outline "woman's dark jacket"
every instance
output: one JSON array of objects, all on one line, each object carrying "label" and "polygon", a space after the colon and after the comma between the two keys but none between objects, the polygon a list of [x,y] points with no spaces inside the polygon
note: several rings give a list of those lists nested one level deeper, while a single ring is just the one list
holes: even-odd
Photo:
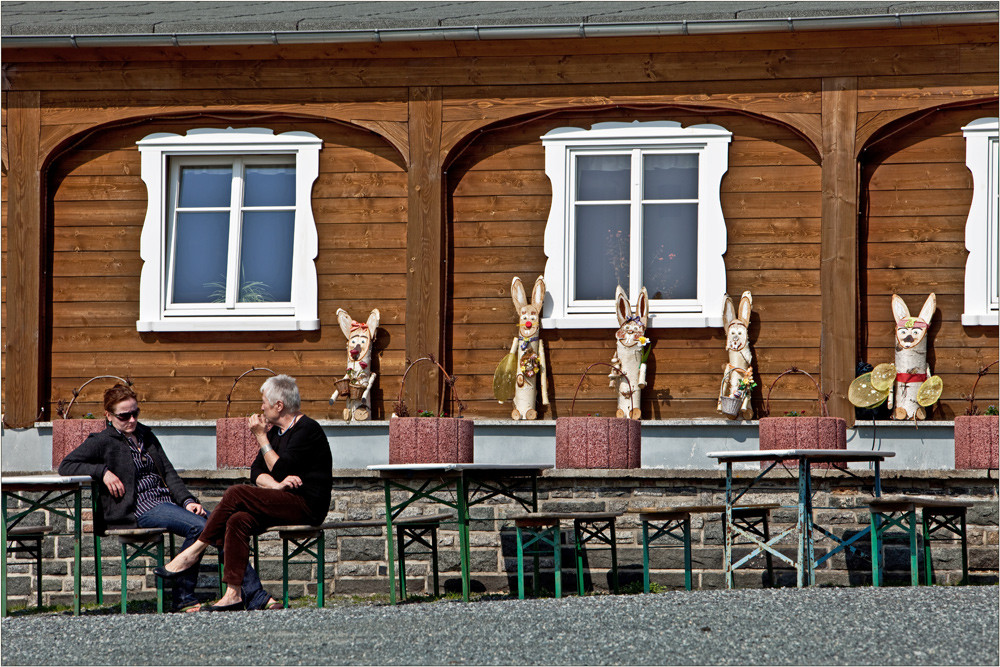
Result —
[{"label": "woman's dark jacket", "polygon": [[[135,466],[129,446],[124,436],[109,424],[102,432],[90,434],[84,442],[64,458],[58,469],[60,475],[88,475],[94,480],[101,504],[103,523],[97,526],[99,533],[111,528],[128,528],[136,526],[135,507],[137,480]],[[144,451],[150,455],[156,469],[175,502],[182,507],[188,500],[197,502],[178,475],[163,450],[162,446],[150,428],[140,423],[135,432],[142,439]],[[102,480],[105,470],[109,470],[119,477],[125,488],[125,494],[119,499],[113,498]]]},{"label": "woman's dark jacket", "polygon": [[269,474],[279,483],[292,474],[302,479],[302,487],[288,490],[305,499],[313,524],[321,523],[328,512],[332,493],[332,456],[328,439],[320,425],[308,416],[302,415],[294,425],[279,436],[277,427],[270,428],[267,433],[267,439],[279,457],[272,470],[268,470],[262,454],[258,453],[251,466],[250,479],[254,484],[261,474]]}]

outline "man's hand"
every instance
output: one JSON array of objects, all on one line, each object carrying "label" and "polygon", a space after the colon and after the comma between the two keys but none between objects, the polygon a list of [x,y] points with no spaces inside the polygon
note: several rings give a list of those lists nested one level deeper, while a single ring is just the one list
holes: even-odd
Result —
[{"label": "man's hand", "polygon": [[125,488],[119,477],[109,470],[104,473],[102,480],[104,484],[114,498],[119,499],[123,497],[125,492]]},{"label": "man's hand", "polygon": [[300,477],[293,475],[289,475],[278,484],[278,489],[286,489],[288,490],[301,487],[302,485],[302,481]]},{"label": "man's hand", "polygon": [[185,509],[200,516],[206,516],[207,514],[206,510],[204,509],[202,505],[196,502],[186,504]]}]

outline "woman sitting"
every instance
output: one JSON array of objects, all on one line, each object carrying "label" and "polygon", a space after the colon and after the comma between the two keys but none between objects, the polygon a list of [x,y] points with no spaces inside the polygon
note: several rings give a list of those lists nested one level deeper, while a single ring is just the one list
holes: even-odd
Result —
[{"label": "woman sitting", "polygon": [[319,525],[323,521],[329,508],[332,486],[332,458],[327,438],[319,424],[301,412],[299,391],[294,379],[286,375],[277,375],[266,380],[261,387],[262,401],[261,414],[249,416],[249,427],[258,440],[260,451],[251,467],[250,480],[257,486],[241,485],[230,487],[210,517],[198,539],[163,567],[155,569],[157,576],[175,580],[197,566],[208,545],[224,546],[224,582],[227,586],[224,596],[214,605],[207,608],[211,611],[244,610],[246,602],[239,585],[248,566],[250,536],[259,534],[273,526],[295,524]]},{"label": "woman sitting", "polygon": [[[102,516],[96,518],[99,533],[110,528],[160,527],[184,538],[182,548],[190,547],[206,525],[207,512],[186,487],[171,464],[157,438],[148,427],[138,422],[139,409],[137,397],[131,388],[119,383],[107,390],[104,395],[104,405],[107,427],[99,433],[93,433],[78,447],[65,457],[58,470],[61,475],[87,475],[93,478],[100,499]],[[175,579],[173,595],[173,611],[198,611],[201,607],[195,595],[198,570],[194,569]],[[249,607],[256,609],[281,607],[264,590],[255,571],[249,567],[240,581]]]}]

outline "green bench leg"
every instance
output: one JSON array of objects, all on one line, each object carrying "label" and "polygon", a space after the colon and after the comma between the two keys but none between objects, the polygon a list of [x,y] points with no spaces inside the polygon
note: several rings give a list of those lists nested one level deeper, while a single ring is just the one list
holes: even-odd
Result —
[{"label": "green bench leg", "polygon": [[[156,581],[157,594],[157,613],[162,614],[164,610],[164,599],[163,580],[159,577],[154,577]],[[164,564],[164,545],[162,539],[157,542],[157,565],[161,568]]]},{"label": "green bench leg", "polygon": [[288,539],[282,540],[283,546],[282,569],[283,595],[283,602],[284,608],[289,608],[289,587],[288,583],[289,579],[288,556]]},{"label": "green bench leg", "polygon": [[401,601],[405,600],[407,596],[406,590],[405,553],[405,539],[407,532],[405,526],[397,526],[397,533],[398,549],[399,571],[400,584],[399,587]]},{"label": "green bench leg", "polygon": [[120,545],[121,557],[121,571],[120,576],[121,578],[120,611],[124,616],[127,612],[127,567],[128,563],[127,550],[127,545],[123,541]]},{"label": "green bench leg", "polygon": [[438,549],[437,534],[437,527],[432,527],[431,537],[432,539],[431,553],[432,557],[433,577],[434,595],[440,597],[439,578]]},{"label": "green bench leg", "polygon": [[317,540],[317,607],[321,608],[325,607],[325,531],[320,530]]},{"label": "green bench leg", "polygon": [[692,591],[692,559],[691,532],[690,517],[683,519],[684,551],[685,587],[687,591]]},{"label": "green bench leg", "polygon": [[518,598],[522,600],[525,598],[524,583],[523,542],[521,528],[517,526],[516,531],[517,563],[518,577]]},{"label": "green bench leg", "polygon": [[881,586],[881,569],[882,565],[881,560],[881,527],[880,514],[876,512],[870,512],[870,530],[871,548],[872,570],[872,585],[877,588]]},{"label": "green bench leg", "polygon": [[649,521],[642,521],[642,527],[643,537],[642,541],[643,555],[643,587],[644,593],[650,593],[650,577],[649,554]]}]

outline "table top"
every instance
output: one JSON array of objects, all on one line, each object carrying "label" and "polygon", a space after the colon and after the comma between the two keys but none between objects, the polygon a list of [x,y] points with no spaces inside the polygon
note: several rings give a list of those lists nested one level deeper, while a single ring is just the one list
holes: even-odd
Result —
[{"label": "table top", "polygon": [[838,449],[787,449],[785,450],[741,450],[717,452],[709,452],[706,456],[718,459],[719,463],[735,462],[771,461],[791,458],[802,459],[812,462],[862,462],[881,461],[886,458],[895,456],[895,452],[887,451]]},{"label": "table top", "polygon": [[92,484],[92,477],[84,475],[67,476],[53,475],[26,475],[24,476],[8,476],[0,477],[0,485],[3,491],[17,491],[46,490],[86,486]]},{"label": "table top", "polygon": [[475,463],[422,463],[420,464],[380,464],[367,466],[367,470],[378,471],[383,477],[395,474],[405,475],[422,473],[427,474],[457,473],[464,472],[478,472],[494,474],[539,474],[544,470],[553,468],[553,465],[539,464],[497,464]]}]

